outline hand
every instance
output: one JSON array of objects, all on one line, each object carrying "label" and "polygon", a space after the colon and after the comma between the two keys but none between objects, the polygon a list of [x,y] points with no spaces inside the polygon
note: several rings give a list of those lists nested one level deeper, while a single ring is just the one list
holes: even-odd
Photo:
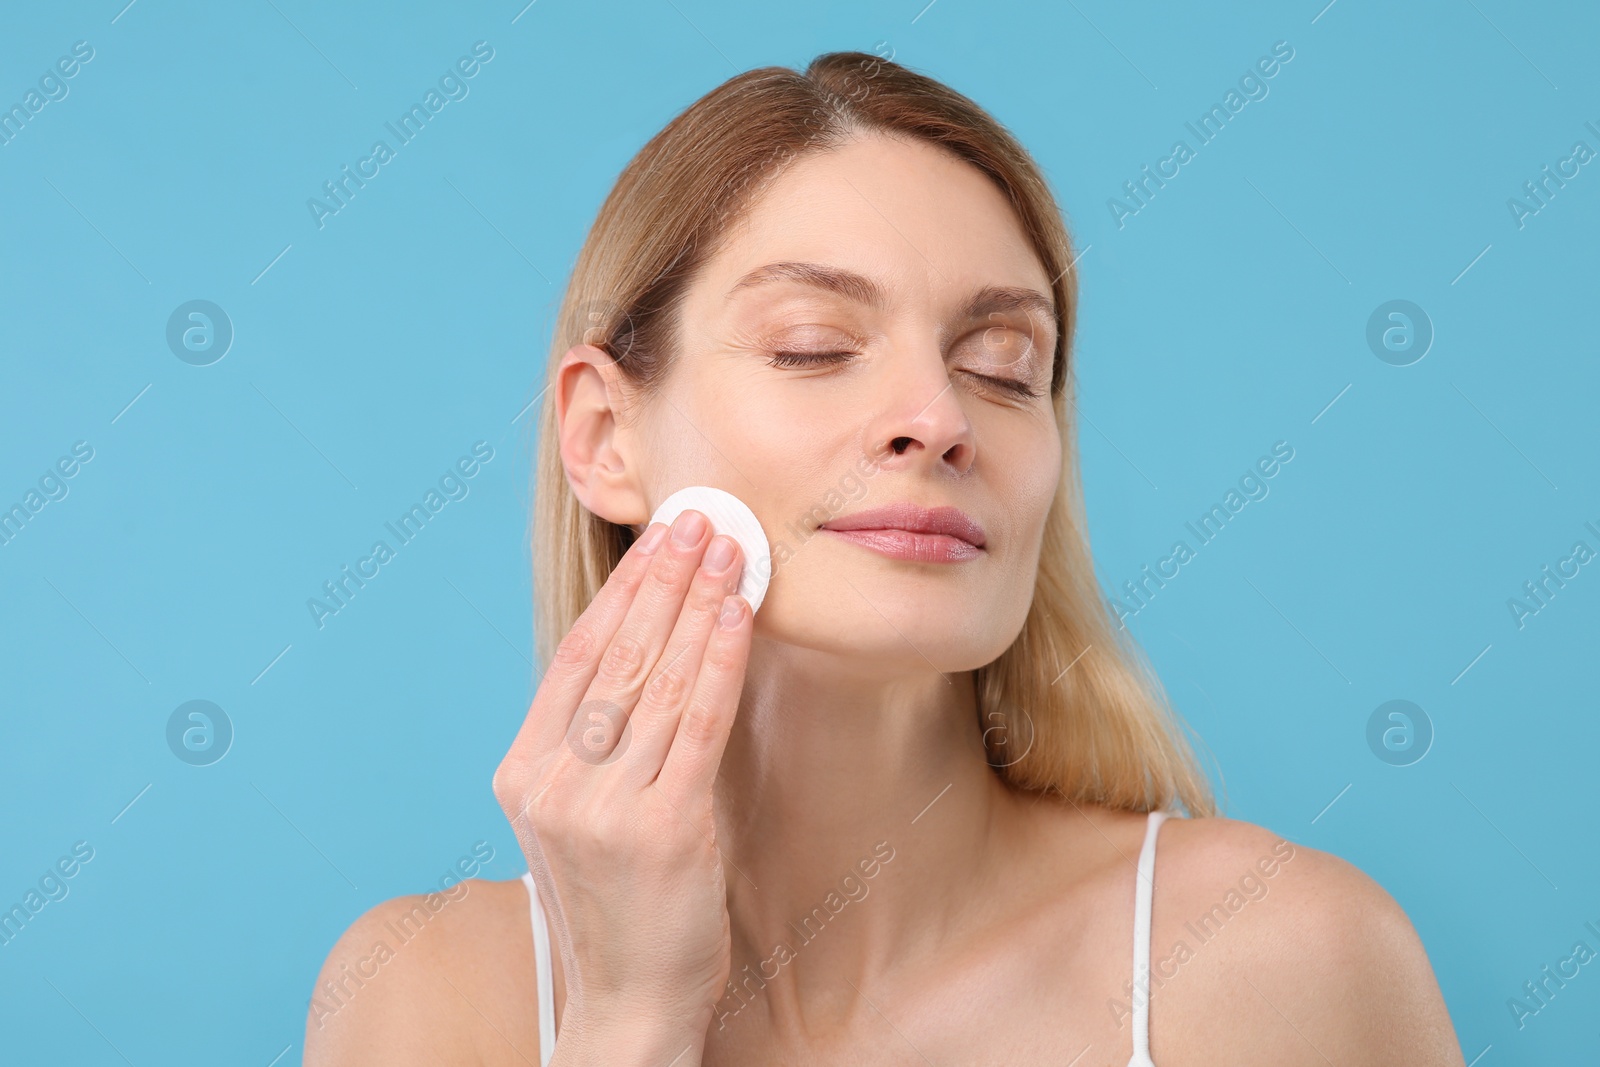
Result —
[{"label": "hand", "polygon": [[[752,612],[736,590],[743,563],[737,541],[711,533],[703,514],[683,511],[671,529],[654,523],[628,551],[554,654],[522,727],[494,776],[494,791],[516,832],[562,955],[566,992],[555,1062],[634,1062],[685,1067],[699,1063],[709,1024],[730,972],[731,953],[724,870],[716,844],[711,790],[738,707],[751,640]],[[712,566],[719,544],[730,549],[720,567]]]}]

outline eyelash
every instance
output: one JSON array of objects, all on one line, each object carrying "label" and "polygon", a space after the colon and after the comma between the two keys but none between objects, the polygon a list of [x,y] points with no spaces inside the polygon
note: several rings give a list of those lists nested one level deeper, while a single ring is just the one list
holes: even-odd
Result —
[{"label": "eyelash", "polygon": [[842,357],[851,357],[854,353],[840,351],[836,352],[807,352],[779,351],[773,353],[773,359],[768,362],[775,366],[796,366],[812,364],[833,360]]},{"label": "eyelash", "polygon": [[[769,361],[770,365],[784,367],[811,365],[827,362],[840,362],[855,355],[851,352],[840,351],[828,352],[811,352],[777,351]],[[1022,398],[1033,399],[1039,395],[1037,391],[1024,383],[1017,380],[972,373],[972,376]]]}]

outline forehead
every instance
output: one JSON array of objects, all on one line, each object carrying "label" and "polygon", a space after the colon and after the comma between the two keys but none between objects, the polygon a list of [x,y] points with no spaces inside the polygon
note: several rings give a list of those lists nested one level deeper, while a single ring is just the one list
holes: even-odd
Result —
[{"label": "forehead", "polygon": [[736,283],[752,270],[777,260],[825,263],[876,279],[897,299],[928,292],[941,301],[959,300],[984,285],[1028,287],[1050,296],[1050,282],[1006,196],[983,172],[944,150],[921,141],[869,134],[840,146],[807,154],[776,176],[726,235],[701,275],[700,296],[718,307],[734,295]]}]

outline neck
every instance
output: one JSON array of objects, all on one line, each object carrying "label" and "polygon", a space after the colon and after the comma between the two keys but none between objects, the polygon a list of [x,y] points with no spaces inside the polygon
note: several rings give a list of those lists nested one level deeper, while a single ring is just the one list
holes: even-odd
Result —
[{"label": "neck", "polygon": [[971,672],[942,675],[931,669],[897,676],[863,675],[860,661],[758,640],[751,655],[738,719],[724,756],[716,788],[718,839],[725,867],[732,935],[732,989],[717,1008],[727,1026],[762,1016],[775,1026],[799,1015],[801,1003],[834,1002],[852,995],[840,975],[857,984],[936,947],[962,927],[1008,868],[1003,857],[1017,855],[1017,816],[1026,806],[996,775],[985,756]]}]

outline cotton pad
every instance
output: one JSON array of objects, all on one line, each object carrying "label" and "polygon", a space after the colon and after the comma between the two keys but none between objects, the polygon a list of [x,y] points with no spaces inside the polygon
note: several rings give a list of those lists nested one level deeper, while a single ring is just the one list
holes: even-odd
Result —
[{"label": "cotton pad", "polygon": [[707,486],[689,486],[672,494],[656,509],[650,523],[660,522],[670,525],[683,511],[693,509],[705,515],[712,527],[713,533],[729,536],[740,545],[743,555],[743,570],[737,592],[750,604],[753,613],[760,608],[771,577],[771,560],[769,542],[756,516],[739,498],[724,490]]}]

